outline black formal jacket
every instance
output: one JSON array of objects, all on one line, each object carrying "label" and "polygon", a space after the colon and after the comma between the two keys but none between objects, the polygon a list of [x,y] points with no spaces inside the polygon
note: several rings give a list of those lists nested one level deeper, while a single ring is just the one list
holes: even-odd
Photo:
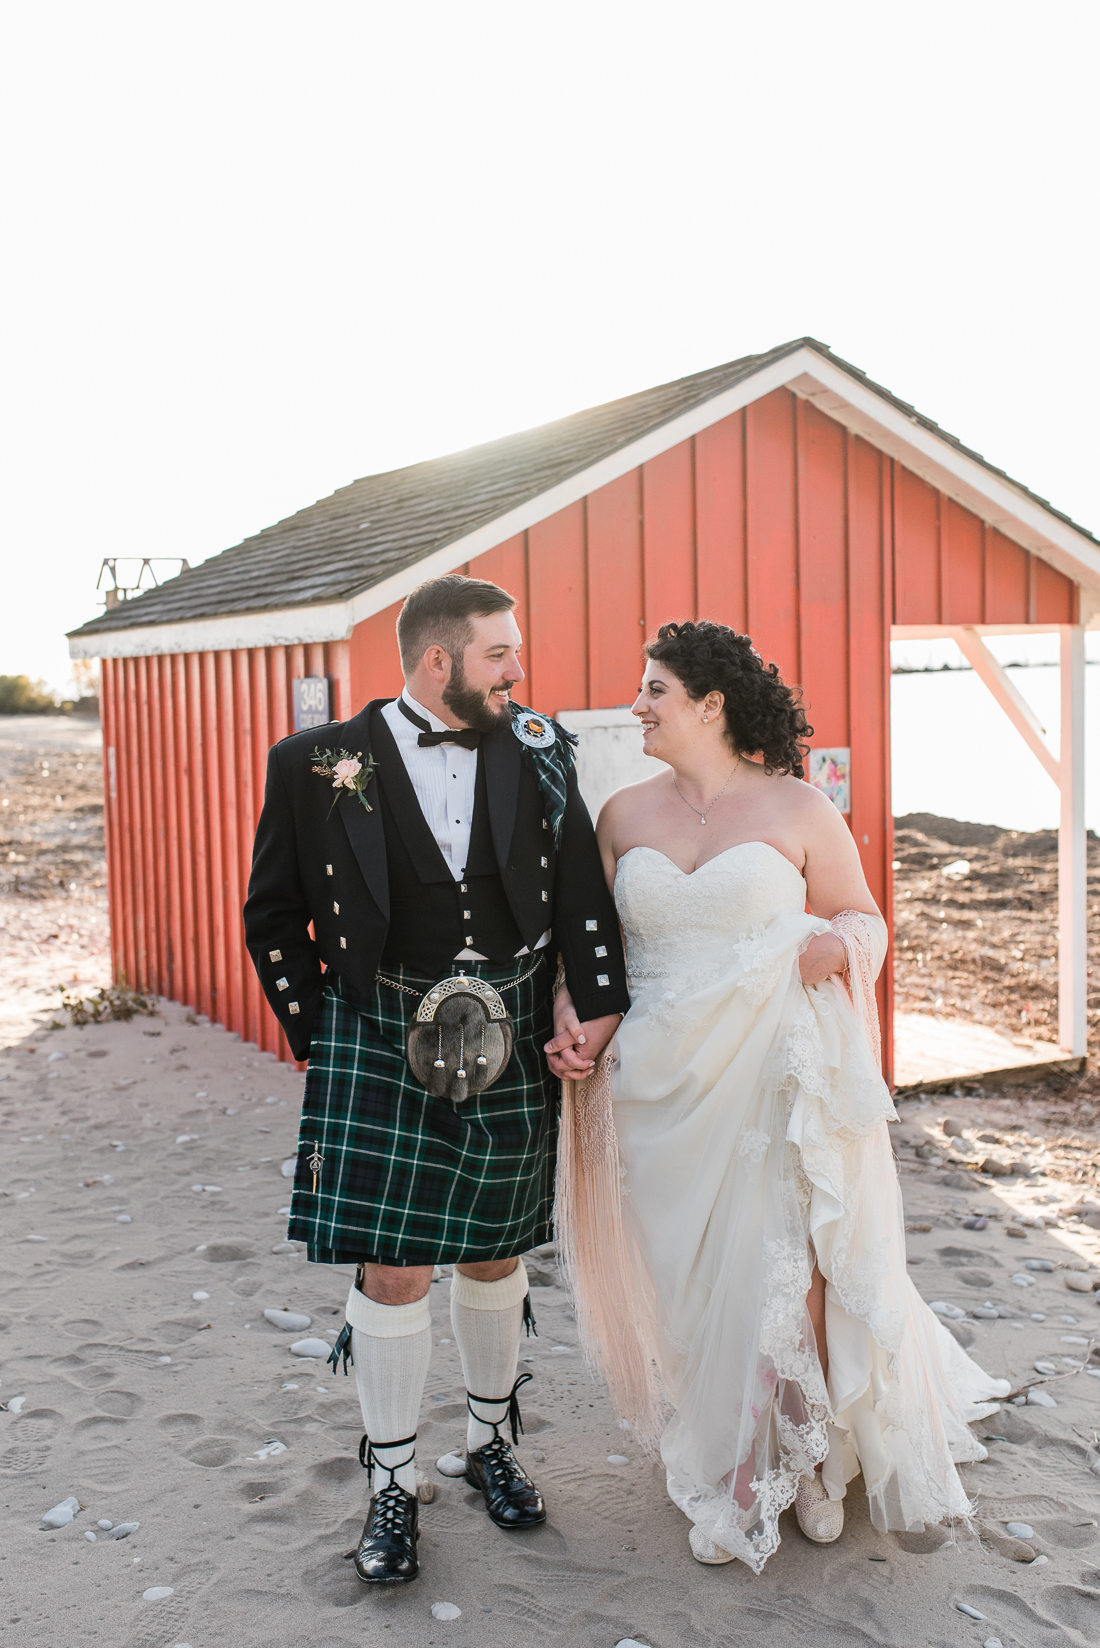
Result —
[{"label": "black formal jacket", "polygon": [[[244,920],[247,945],[269,1003],[283,1027],[296,1059],[307,1059],[323,993],[323,963],[364,997],[373,985],[389,929],[390,897],[382,814],[375,780],[366,791],[370,813],[351,791],[338,792],[312,769],[314,747],[346,750],[366,764],[371,754],[371,715],[392,700],[374,700],[349,721],[291,735],[269,752],[265,799],[256,834]],[[499,732],[486,735],[481,743],[494,848],[507,898],[524,943],[533,948],[548,926],[553,934],[549,954],[562,954],[568,986],[581,1021],[629,1008],[619,921],[606,883],[592,823],[572,771],[559,848],[555,849],[538,784],[509,721]]]}]

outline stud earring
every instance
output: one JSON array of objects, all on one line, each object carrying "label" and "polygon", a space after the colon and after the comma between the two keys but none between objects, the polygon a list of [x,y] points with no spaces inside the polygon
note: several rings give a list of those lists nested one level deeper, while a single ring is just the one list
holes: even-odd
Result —
[{"label": "stud earring", "polygon": [[709,716],[707,712],[704,712],[702,719],[705,724],[709,721]]}]

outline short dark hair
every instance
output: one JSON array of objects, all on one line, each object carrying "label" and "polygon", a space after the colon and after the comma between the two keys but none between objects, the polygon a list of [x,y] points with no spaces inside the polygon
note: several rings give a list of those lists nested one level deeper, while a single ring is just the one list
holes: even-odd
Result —
[{"label": "short dark hair", "polygon": [[426,581],[415,588],[406,599],[397,620],[397,636],[403,671],[408,675],[414,670],[429,646],[438,645],[454,660],[461,662],[462,654],[472,638],[471,618],[514,609],[516,598],[490,581],[451,574]]},{"label": "short dark hair", "polygon": [[726,734],[733,749],[751,755],[762,754],[765,770],[804,778],[804,760],[813,728],[809,725],[802,704],[800,690],[784,684],[774,663],[765,665],[749,638],[720,623],[704,620],[665,624],[659,628],[657,638],[644,647],[648,658],[665,664],[676,675],[693,701],[699,702],[714,690],[724,694],[723,714]]}]

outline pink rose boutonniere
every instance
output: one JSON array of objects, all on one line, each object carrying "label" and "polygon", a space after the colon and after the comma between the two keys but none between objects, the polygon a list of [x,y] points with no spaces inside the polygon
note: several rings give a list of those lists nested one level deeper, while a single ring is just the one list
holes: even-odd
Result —
[{"label": "pink rose boutonniere", "polygon": [[334,798],[334,807],[345,791],[351,791],[369,813],[373,810],[364,793],[373,778],[376,764],[373,757],[369,757],[364,767],[362,760],[362,751],[353,755],[345,750],[322,750],[315,748],[312,757],[314,764],[311,771],[332,780],[332,789],[337,792]]}]

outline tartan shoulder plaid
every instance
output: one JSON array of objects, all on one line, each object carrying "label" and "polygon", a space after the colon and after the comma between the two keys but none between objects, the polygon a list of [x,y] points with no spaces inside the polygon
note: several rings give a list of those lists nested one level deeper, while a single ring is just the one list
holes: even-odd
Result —
[{"label": "tartan shoulder plaid", "polygon": [[531,765],[541,791],[556,845],[560,845],[562,824],[567,802],[567,789],[569,775],[575,764],[575,747],[578,742],[577,735],[569,732],[552,718],[513,702],[510,707],[514,726],[526,715],[535,714],[553,728],[555,736],[553,744],[544,749],[533,747],[524,741],[524,755]]},{"label": "tartan shoulder plaid", "polygon": [[[368,1262],[409,1265],[508,1258],[550,1239],[558,1118],[558,1085],[549,1072],[542,1049],[551,1032],[551,968],[544,958],[527,980],[510,989],[509,983],[531,970],[531,956],[503,965],[469,962],[467,968],[502,992],[517,1031],[511,1060],[496,1085],[457,1108],[428,1094],[411,1075],[404,1051],[406,1026],[416,1006],[414,998],[377,981],[367,999],[357,998],[340,978],[330,974],[310,1056],[288,1230],[290,1238],[306,1242],[311,1261],[336,1264]],[[437,981],[393,967],[385,975],[421,993]]]}]

